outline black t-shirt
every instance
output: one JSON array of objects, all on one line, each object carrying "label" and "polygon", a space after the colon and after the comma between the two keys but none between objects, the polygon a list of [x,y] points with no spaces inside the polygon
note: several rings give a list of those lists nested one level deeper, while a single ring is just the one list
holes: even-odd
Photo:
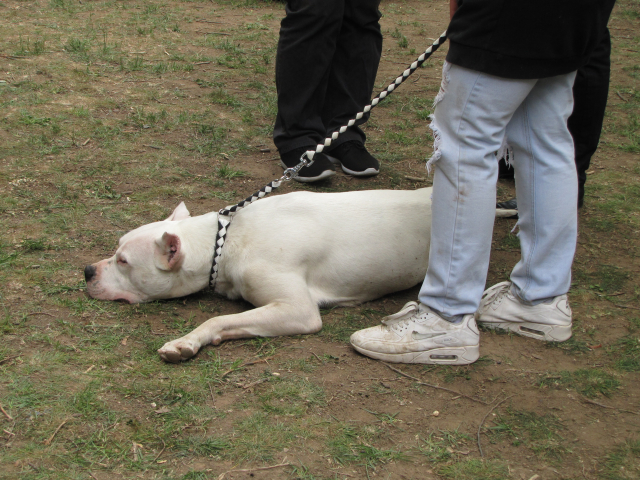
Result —
[{"label": "black t-shirt", "polygon": [[448,29],[450,44],[447,61],[463,67],[506,78],[521,79],[550,77],[571,72],[585,64],[604,32],[615,0],[458,0],[459,5]]}]

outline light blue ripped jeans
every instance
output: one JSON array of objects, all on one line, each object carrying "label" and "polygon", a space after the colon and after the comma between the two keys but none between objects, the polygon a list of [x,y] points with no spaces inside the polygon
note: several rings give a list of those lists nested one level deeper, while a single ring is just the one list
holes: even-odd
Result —
[{"label": "light blue ripped jeans", "polygon": [[489,263],[495,213],[498,170],[496,152],[504,148],[505,137],[513,153],[510,161],[514,164],[519,217],[518,225],[522,256],[512,272],[513,293],[526,303],[536,303],[567,292],[570,288],[571,270],[577,239],[577,179],[572,138],[566,125],[573,108],[572,87],[576,72],[549,78],[525,80],[504,79],[446,63],[443,69],[443,81],[431,127],[434,131],[435,151],[427,166],[434,169],[431,241],[428,270],[419,295],[421,303],[447,316],[474,313],[478,308],[485,285]]}]

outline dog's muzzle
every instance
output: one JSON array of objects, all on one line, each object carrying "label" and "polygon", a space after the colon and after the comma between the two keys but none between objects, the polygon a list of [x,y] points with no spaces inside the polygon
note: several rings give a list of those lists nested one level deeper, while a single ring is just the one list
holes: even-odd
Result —
[{"label": "dog's muzzle", "polygon": [[84,270],[85,280],[88,283],[94,278],[97,272],[97,271],[96,267],[92,265],[87,265]]}]

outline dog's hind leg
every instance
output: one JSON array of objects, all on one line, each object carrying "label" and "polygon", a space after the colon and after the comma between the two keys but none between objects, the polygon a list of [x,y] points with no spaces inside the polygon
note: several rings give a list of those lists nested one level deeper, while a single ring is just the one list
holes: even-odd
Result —
[{"label": "dog's hind leg", "polygon": [[167,343],[157,351],[165,361],[176,363],[190,358],[196,354],[201,347],[210,344],[218,345],[222,341],[232,339],[260,336],[266,337],[315,333],[321,329],[322,322],[318,307],[311,299],[307,291],[304,297],[297,296],[294,300],[278,300],[258,308],[241,313],[211,318],[182,338]]}]

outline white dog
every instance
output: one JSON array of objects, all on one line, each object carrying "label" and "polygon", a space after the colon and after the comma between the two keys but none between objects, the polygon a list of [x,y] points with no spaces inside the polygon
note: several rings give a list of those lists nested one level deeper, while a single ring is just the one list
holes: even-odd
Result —
[{"label": "white dog", "polygon": [[[322,324],[318,306],[353,305],[414,286],[424,279],[428,262],[431,219],[431,188],[425,188],[413,191],[395,191],[385,190],[336,193],[291,193],[262,199],[235,214],[219,262],[218,279],[214,291],[233,299],[243,298],[258,308],[241,313],[211,318],[182,338],[166,343],[158,352],[165,361],[176,362],[193,357],[202,346],[236,338],[306,334],[320,331]],[[84,268],[88,292],[93,298],[134,303],[184,296],[199,291],[208,285],[217,226],[217,212],[192,217],[182,202],[166,220],[143,226],[124,235],[114,256]]]}]

